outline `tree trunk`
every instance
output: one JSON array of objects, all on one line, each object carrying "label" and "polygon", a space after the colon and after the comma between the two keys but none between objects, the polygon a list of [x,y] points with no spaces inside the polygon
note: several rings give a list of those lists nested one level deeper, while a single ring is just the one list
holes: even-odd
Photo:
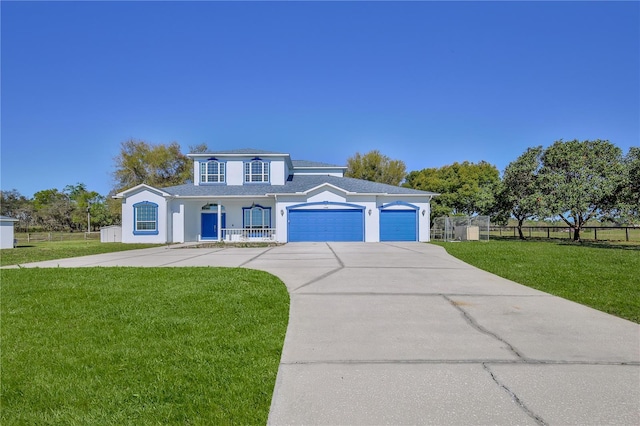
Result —
[{"label": "tree trunk", "polygon": [[519,239],[521,240],[525,240],[525,238],[522,231],[523,219],[521,219],[518,221],[518,225],[517,227],[519,235]]},{"label": "tree trunk", "polygon": [[582,230],[578,227],[576,227],[575,226],[574,231],[573,241],[577,242],[580,241],[580,230]]}]

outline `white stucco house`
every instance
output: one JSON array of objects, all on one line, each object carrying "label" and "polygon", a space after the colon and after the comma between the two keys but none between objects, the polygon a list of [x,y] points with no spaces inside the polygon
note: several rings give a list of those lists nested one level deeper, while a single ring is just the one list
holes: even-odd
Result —
[{"label": "white stucco house", "polygon": [[14,248],[14,224],[19,220],[5,216],[0,216],[0,249]]},{"label": "white stucco house", "polygon": [[195,182],[177,186],[157,188],[142,184],[119,193],[114,197],[122,200],[122,241],[126,243],[170,243],[208,241],[264,241],[287,242],[312,241],[430,241],[430,201],[434,193],[344,177],[346,167],[308,161],[293,161],[288,154],[251,149],[188,154],[193,161]]}]

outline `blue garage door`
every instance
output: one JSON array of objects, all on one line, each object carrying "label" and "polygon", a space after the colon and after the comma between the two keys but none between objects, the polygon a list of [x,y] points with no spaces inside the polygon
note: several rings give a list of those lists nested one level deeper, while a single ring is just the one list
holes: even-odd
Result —
[{"label": "blue garage door", "polygon": [[340,210],[289,210],[288,241],[293,242],[313,241],[317,242],[324,241],[364,241],[363,211],[358,209],[344,209]]},{"label": "blue garage door", "polygon": [[381,210],[380,217],[380,241],[417,241],[417,231],[416,210]]}]

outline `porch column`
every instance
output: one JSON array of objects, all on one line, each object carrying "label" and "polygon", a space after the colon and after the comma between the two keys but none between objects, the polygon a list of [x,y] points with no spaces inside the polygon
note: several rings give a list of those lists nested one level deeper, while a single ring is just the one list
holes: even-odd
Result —
[{"label": "porch column", "polygon": [[218,231],[217,236],[217,241],[219,242],[221,241],[222,231],[222,217],[221,215],[222,211],[222,207],[220,203],[218,201],[217,206],[217,227]]}]

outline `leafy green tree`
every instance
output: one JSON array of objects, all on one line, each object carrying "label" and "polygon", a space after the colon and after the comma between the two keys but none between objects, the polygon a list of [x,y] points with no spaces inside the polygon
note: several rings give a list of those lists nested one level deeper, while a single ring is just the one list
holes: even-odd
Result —
[{"label": "leafy green tree", "polygon": [[559,140],[545,150],[542,156],[542,166],[539,172],[540,187],[544,197],[544,206],[551,215],[557,216],[573,230],[575,242],[580,240],[580,231],[590,219],[599,219],[612,215],[619,206],[620,202],[619,198],[620,188],[624,183],[625,170],[621,149],[606,140],[565,141]]},{"label": "leafy green tree", "polygon": [[494,209],[496,197],[500,184],[499,172],[495,166],[483,161],[476,164],[466,161],[462,163],[455,163],[438,168],[428,168],[418,171],[413,171],[408,174],[404,186],[410,188],[441,193],[438,197],[434,198],[431,203],[431,221],[440,216],[490,214]]},{"label": "leafy green tree", "polygon": [[620,195],[621,199],[621,207],[622,213],[626,218],[628,222],[637,223],[640,219],[640,147],[631,147],[624,159],[625,171],[625,180],[622,186]]},{"label": "leafy green tree", "polygon": [[[67,185],[63,191],[70,199],[73,207],[72,214],[72,222],[74,230],[85,230],[89,224],[91,229],[98,227],[112,224],[114,220],[110,216],[108,207],[106,203],[105,197],[94,191],[88,191],[85,184],[79,183],[76,185]],[[90,224],[87,223],[87,213],[89,213]]]},{"label": "leafy green tree", "polygon": [[399,160],[393,160],[376,150],[373,150],[363,155],[358,152],[347,160],[347,170],[345,174],[346,177],[361,179],[397,186],[402,182],[406,174],[406,167],[403,161]]},{"label": "leafy green tree", "polygon": [[35,223],[48,231],[70,231],[72,228],[72,218],[73,206],[68,195],[54,188],[35,192],[33,202],[35,213]]},{"label": "leafy green tree", "polygon": [[22,229],[28,232],[29,226],[34,222],[34,209],[32,201],[30,200],[15,189],[7,191],[0,191],[0,215],[8,216],[19,220],[17,228]]},{"label": "leafy green tree", "polygon": [[502,182],[502,186],[497,198],[497,210],[515,218],[518,222],[517,227],[520,239],[525,239],[522,229],[523,224],[525,220],[532,219],[538,216],[542,207],[541,202],[543,197],[540,190],[538,179],[538,173],[541,166],[541,159],[543,151],[543,147],[539,146],[538,147],[530,148],[507,166],[503,174]]},{"label": "leafy green tree", "polygon": [[125,189],[144,183],[158,188],[183,184],[192,178],[192,163],[187,156],[181,153],[180,146],[176,141],[168,145],[161,144],[157,145],[152,145],[146,142],[132,139],[122,143],[120,153],[115,159],[115,170],[113,174],[115,181],[114,192],[119,192]]}]

